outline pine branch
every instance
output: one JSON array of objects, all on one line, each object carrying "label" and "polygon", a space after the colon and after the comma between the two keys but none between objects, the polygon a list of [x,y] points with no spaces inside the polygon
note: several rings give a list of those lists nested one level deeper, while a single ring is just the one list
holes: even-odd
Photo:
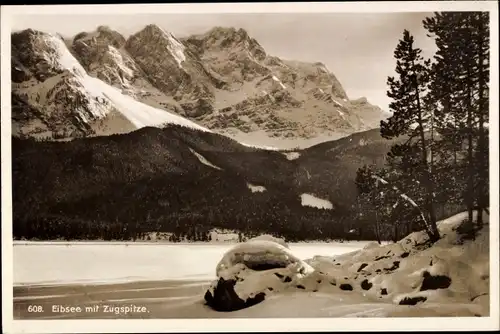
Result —
[{"label": "pine branch", "polygon": [[[422,220],[426,226],[426,228],[430,231],[432,230],[430,225],[425,216],[423,212],[413,199],[412,199],[400,190],[395,186],[391,188],[398,193],[401,198],[407,202],[412,206],[419,211],[420,216]],[[389,182],[382,178],[378,176],[373,174],[371,177],[382,184],[389,185]]]}]

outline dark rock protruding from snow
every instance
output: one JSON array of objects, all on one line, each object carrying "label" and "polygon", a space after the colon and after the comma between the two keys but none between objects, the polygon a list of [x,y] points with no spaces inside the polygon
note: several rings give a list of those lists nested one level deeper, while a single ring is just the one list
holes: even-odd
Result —
[{"label": "dark rock protruding from snow", "polygon": [[352,291],[353,289],[352,285],[350,284],[342,284],[338,287],[342,290],[347,291]]},{"label": "dark rock protruding from snow", "polygon": [[420,288],[420,291],[432,290],[440,289],[444,289],[448,288],[451,284],[451,280],[448,276],[440,275],[432,276],[429,272],[425,271],[423,274],[423,278],[422,284]]},{"label": "dark rock protruding from snow", "polygon": [[405,258],[409,256],[409,252],[405,252],[402,254],[401,255],[400,257],[402,258]]},{"label": "dark rock protruding from snow", "polygon": [[416,297],[407,297],[402,299],[399,303],[399,305],[415,305],[419,303],[420,302],[424,302],[428,299],[426,297],[418,296]]},{"label": "dark rock protruding from snow", "polygon": [[236,281],[231,279],[227,280],[221,277],[213,290],[208,290],[205,294],[204,298],[207,304],[215,310],[217,311],[224,312],[234,311],[249,307],[262,302],[265,298],[265,293],[261,292],[254,297],[250,297],[245,300],[241,299],[235,291],[234,288]]},{"label": "dark rock protruding from snow", "polygon": [[393,271],[399,268],[400,262],[401,261],[394,261],[392,266],[388,268],[385,268],[385,270],[389,271]]},{"label": "dark rock protruding from snow", "polygon": [[361,288],[364,290],[370,290],[373,285],[374,284],[370,283],[366,278],[365,280],[363,280],[361,284]]},{"label": "dark rock protruding from snow", "polygon": [[358,272],[362,271],[367,265],[368,267],[368,264],[366,263],[365,263],[361,264],[361,265],[357,271]]}]

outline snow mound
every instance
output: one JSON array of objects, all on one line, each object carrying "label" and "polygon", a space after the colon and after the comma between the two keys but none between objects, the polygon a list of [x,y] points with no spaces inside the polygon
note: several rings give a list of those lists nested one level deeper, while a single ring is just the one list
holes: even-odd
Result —
[{"label": "snow mound", "polygon": [[331,202],[327,200],[319,198],[311,194],[309,194],[305,193],[301,195],[301,200],[302,206],[308,206],[320,209],[333,209],[333,206]]},{"label": "snow mound", "polygon": [[365,245],[363,249],[368,250],[366,249],[371,249],[378,248],[380,246],[378,242],[372,241],[374,242],[371,242],[366,245]]},{"label": "snow mound", "polygon": [[262,192],[266,191],[266,188],[263,186],[259,186],[248,183],[247,182],[247,187],[253,192],[251,193]]},{"label": "snow mound", "polygon": [[[347,284],[360,290],[367,298],[379,299],[398,305],[420,305],[426,303],[435,303],[452,304],[458,302],[468,304],[480,296],[488,295],[489,287],[489,256],[488,237],[489,233],[487,225],[480,231],[475,240],[464,240],[456,231],[468,214],[462,213],[437,223],[442,238],[431,246],[424,231],[413,233],[398,242],[385,245],[369,244],[361,250],[333,257],[317,256],[307,262],[318,271],[337,277],[343,277]],[[480,314],[486,314],[489,310],[483,310]]]},{"label": "snow mound", "polygon": [[220,167],[216,166],[208,161],[206,158],[191,148],[189,148],[189,149],[198,159],[202,164],[206,165],[215,169],[222,170]]},{"label": "snow mound", "polygon": [[288,244],[286,243],[284,239],[275,237],[271,235],[265,234],[250,239],[249,241],[261,240],[265,240],[274,242],[279,244],[283,246],[284,247],[289,248]]},{"label": "snow mound", "polygon": [[261,302],[265,299],[266,294],[282,291],[315,271],[312,267],[292,254],[283,242],[267,234],[237,245],[228,251],[217,265],[216,272],[218,279],[212,283],[205,295],[205,299],[208,305],[219,311],[234,311],[254,305]]},{"label": "snow mound", "polygon": [[290,250],[278,243],[271,240],[267,237],[263,237],[263,239],[252,239],[246,242],[237,245],[228,251],[218,263],[216,271],[216,276],[226,278],[233,275],[234,269],[239,263],[250,269],[256,271],[260,271],[275,268],[285,268],[291,265],[298,265],[303,273],[314,271],[311,267],[291,253]]}]

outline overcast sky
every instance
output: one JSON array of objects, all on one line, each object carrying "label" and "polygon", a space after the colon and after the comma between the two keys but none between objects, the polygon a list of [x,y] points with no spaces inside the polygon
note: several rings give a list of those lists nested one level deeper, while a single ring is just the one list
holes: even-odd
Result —
[{"label": "overcast sky", "polygon": [[337,76],[350,98],[367,97],[370,102],[388,110],[389,100],[386,96],[386,77],[393,74],[395,63],[393,52],[404,29],[408,29],[415,36],[416,44],[424,50],[427,56],[432,55],[435,47],[433,41],[427,37],[421,21],[432,13],[318,13],[226,14],[208,14],[172,14],[98,15],[49,15],[25,16],[13,18],[13,30],[31,28],[49,32],[57,32],[65,36],[72,36],[81,31],[90,31],[101,25],[106,25],[120,32],[126,37],[138,31],[148,24],[154,23],[180,37],[197,33],[202,33],[215,26],[231,26],[244,29],[262,45],[268,54],[288,59],[316,62],[321,61]]}]

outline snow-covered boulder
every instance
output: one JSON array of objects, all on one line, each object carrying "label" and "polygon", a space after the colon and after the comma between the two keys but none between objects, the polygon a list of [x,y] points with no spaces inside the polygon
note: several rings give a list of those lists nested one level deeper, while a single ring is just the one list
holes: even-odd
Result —
[{"label": "snow-covered boulder", "polygon": [[284,241],[268,235],[264,235],[237,245],[228,251],[220,261],[216,268],[217,280],[213,282],[205,294],[205,299],[208,305],[217,311],[234,311],[251,306],[264,300],[267,294],[284,290],[287,286],[295,284],[303,278],[315,271],[312,267],[291,253]]},{"label": "snow-covered boulder", "polygon": [[312,271],[311,267],[291,253],[291,251],[284,246],[276,242],[268,239],[275,238],[270,236],[261,236],[265,239],[252,239],[246,242],[237,245],[228,251],[222,258],[217,266],[216,275],[221,278],[222,272],[232,268],[238,264],[242,264],[251,270],[258,271],[277,268],[286,268],[292,264],[298,264],[304,272]]},{"label": "snow-covered boulder", "polygon": [[286,243],[284,239],[275,237],[271,235],[265,234],[263,235],[262,235],[252,238],[249,240],[247,241],[264,240],[271,241],[279,244],[283,246],[284,247],[289,248],[288,244]]}]

